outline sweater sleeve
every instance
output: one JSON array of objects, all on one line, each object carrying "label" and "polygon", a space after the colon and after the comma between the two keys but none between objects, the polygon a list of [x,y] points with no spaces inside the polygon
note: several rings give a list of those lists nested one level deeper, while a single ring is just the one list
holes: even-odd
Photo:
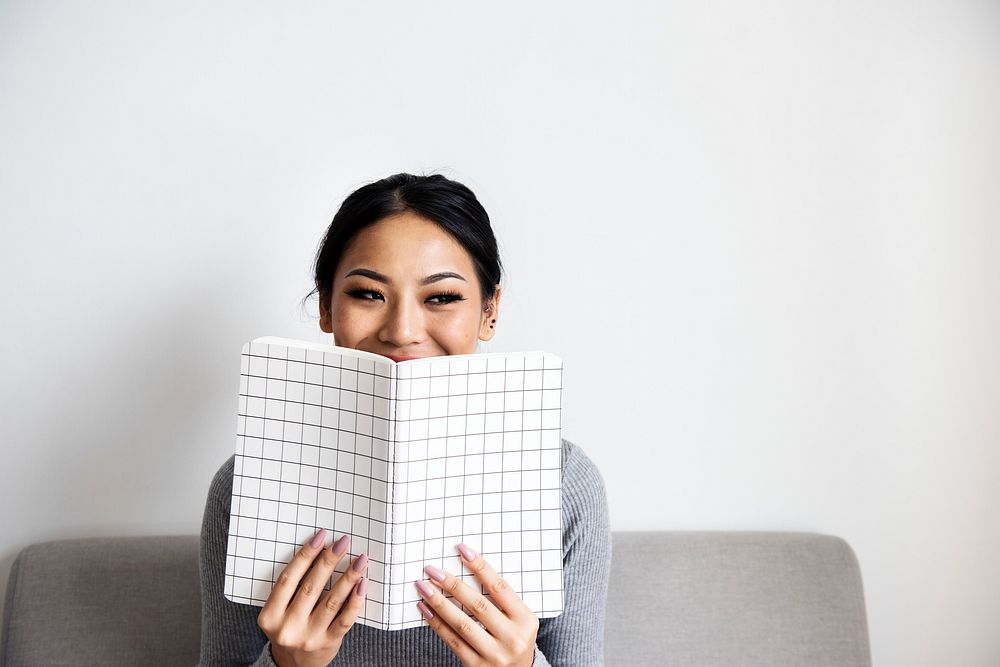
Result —
[{"label": "sweater sleeve", "polygon": [[563,519],[563,574],[564,610],[560,616],[540,619],[534,667],[573,665],[579,667],[604,664],[604,622],[611,556],[611,539],[606,494],[603,480],[597,468],[579,448],[567,441],[563,441],[562,515]]},{"label": "sweater sleeve", "polygon": [[199,561],[200,566],[202,609],[200,666],[205,667],[229,667],[251,665],[255,667],[274,667],[266,637],[257,625],[258,607],[231,602],[224,595],[224,585],[234,462],[235,457],[231,457],[217,472],[210,486],[202,524]]}]

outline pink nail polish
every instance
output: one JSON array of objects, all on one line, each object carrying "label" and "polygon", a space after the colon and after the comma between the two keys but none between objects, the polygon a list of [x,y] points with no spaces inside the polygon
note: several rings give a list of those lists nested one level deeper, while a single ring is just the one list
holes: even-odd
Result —
[{"label": "pink nail polish", "polygon": [[342,556],[349,548],[351,540],[349,535],[345,534],[334,543],[332,547],[332,552],[338,556]]},{"label": "pink nail polish", "polygon": [[417,605],[418,610],[421,614],[425,620],[430,620],[434,616],[430,609],[422,602],[418,602]]},{"label": "pink nail polish", "polygon": [[430,584],[426,582],[421,580],[415,582],[416,587],[421,596],[427,599],[433,597],[434,593],[434,588]]},{"label": "pink nail polish", "polygon": [[324,542],[327,531],[325,528],[321,528],[316,534],[310,541],[310,546],[314,548],[318,548],[322,546]]},{"label": "pink nail polish", "polygon": [[355,572],[363,572],[368,562],[368,558],[366,554],[361,554],[355,561],[352,567]]},{"label": "pink nail polish", "polygon": [[464,559],[469,562],[474,561],[477,555],[472,549],[463,543],[461,543],[456,547],[461,554]]},{"label": "pink nail polish", "polygon": [[447,576],[445,572],[431,565],[426,565],[423,571],[431,578],[438,582],[444,582]]},{"label": "pink nail polish", "polygon": [[367,578],[362,578],[356,586],[356,593],[359,597],[363,597],[366,595],[367,587]]}]

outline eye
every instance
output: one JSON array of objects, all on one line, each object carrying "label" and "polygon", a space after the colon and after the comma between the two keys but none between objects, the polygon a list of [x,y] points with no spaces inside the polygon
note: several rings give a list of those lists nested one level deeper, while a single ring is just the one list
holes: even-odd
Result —
[{"label": "eye", "polygon": [[346,294],[356,299],[373,301],[378,300],[384,300],[384,294],[378,290],[370,289],[358,288],[346,292]]},{"label": "eye", "polygon": [[464,300],[464,297],[460,293],[454,292],[444,292],[433,295],[426,300],[433,305],[444,305]]}]

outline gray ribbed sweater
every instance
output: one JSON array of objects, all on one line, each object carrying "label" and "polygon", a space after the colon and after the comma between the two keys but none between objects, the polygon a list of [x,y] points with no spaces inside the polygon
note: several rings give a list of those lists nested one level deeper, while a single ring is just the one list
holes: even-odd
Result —
[{"label": "gray ribbed sweater", "polygon": [[[538,667],[568,665],[579,667],[603,664],[605,606],[611,555],[611,539],[604,485],[599,471],[585,454],[571,442],[562,440],[562,492],[564,611],[557,617],[539,619],[534,666]],[[220,468],[210,487],[202,525],[200,556],[202,607],[201,665],[205,667],[243,665],[274,667],[267,640],[256,621],[260,608],[231,602],[223,596],[224,577],[234,462],[233,456]],[[459,660],[428,626],[398,631],[384,631],[357,624],[345,636],[340,651],[330,665],[460,665]]]}]

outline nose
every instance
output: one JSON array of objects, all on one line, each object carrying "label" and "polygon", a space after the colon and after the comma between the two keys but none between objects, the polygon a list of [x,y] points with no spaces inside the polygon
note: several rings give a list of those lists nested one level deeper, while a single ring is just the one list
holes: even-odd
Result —
[{"label": "nose", "polygon": [[424,328],[423,313],[417,305],[404,300],[398,300],[392,307],[387,309],[387,314],[380,327],[378,334],[379,341],[387,345],[400,349],[422,342]]}]

